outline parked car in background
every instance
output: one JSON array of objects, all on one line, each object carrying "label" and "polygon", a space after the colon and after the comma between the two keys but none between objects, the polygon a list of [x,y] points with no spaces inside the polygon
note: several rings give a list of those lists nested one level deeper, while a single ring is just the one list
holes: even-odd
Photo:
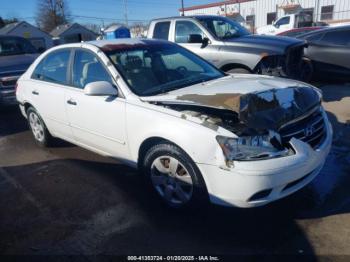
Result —
[{"label": "parked car in background", "polygon": [[283,32],[293,29],[304,27],[309,27],[313,25],[313,16],[308,13],[302,12],[298,12],[300,13],[293,14],[289,14],[282,17],[277,20],[270,25],[268,25],[261,27],[257,28],[257,34],[264,35],[276,35]]},{"label": "parked car in background", "polygon": [[253,207],[263,205],[293,193],[308,184],[320,172],[331,146],[332,129],[321,103],[321,93],[317,88],[302,82],[273,77],[241,74],[227,75],[196,55],[181,46],[166,41],[152,40],[121,39],[71,44],[53,48],[41,55],[18,81],[17,97],[23,115],[27,118],[35,140],[40,145],[45,146],[49,144],[51,136],[58,137],[103,155],[119,159],[134,167],[138,167],[147,178],[157,194],[171,207],[183,207],[209,201],[216,204],[243,207]]},{"label": "parked car in background", "polygon": [[29,41],[25,39],[20,37],[10,36],[0,36],[0,105],[8,105],[16,103],[15,88],[16,83],[18,78],[25,72],[30,65],[38,56],[37,51],[30,43]]},{"label": "parked car in background", "polygon": [[350,79],[350,26],[343,26],[341,27],[332,27],[316,31],[299,36],[302,40],[307,40],[308,46],[305,50],[305,56],[311,60],[315,77],[322,78],[329,78],[330,76],[334,79]]},{"label": "parked car in background", "polygon": [[277,34],[277,36],[284,36],[293,37],[297,37],[304,34],[321,29],[324,29],[324,27],[319,27],[316,26],[312,27],[307,27],[297,28],[285,31]]},{"label": "parked car in background", "polygon": [[303,50],[306,45],[304,41],[271,36],[263,36],[253,35],[246,29],[239,24],[229,18],[218,16],[188,16],[184,17],[178,17],[159,19],[151,21],[148,33],[148,38],[168,40],[176,43],[186,48],[207,60],[225,72],[234,73],[250,73],[280,76],[299,79],[304,77],[302,69],[302,64]]}]

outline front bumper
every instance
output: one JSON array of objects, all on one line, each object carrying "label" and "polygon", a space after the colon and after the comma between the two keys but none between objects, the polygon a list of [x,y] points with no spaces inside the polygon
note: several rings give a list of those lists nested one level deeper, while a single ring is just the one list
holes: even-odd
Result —
[{"label": "front bumper", "polygon": [[15,89],[2,89],[4,90],[0,90],[0,105],[12,105],[17,104],[17,102],[16,98]]},{"label": "front bumper", "polygon": [[289,142],[295,151],[295,155],[273,159],[256,161],[236,162],[232,168],[221,167],[203,164],[197,164],[200,170],[206,183],[211,202],[219,205],[243,207],[243,208],[254,207],[264,205],[293,193],[302,188],[314,179],[320,171],[324,164],[331,147],[332,141],[332,128],[327,118],[325,118],[327,134],[323,142],[317,149],[314,149],[304,142],[294,138]]},{"label": "front bumper", "polygon": [[0,77],[0,105],[12,105],[17,104],[15,86],[17,81],[20,76],[18,75],[9,75],[11,76],[6,76]]}]

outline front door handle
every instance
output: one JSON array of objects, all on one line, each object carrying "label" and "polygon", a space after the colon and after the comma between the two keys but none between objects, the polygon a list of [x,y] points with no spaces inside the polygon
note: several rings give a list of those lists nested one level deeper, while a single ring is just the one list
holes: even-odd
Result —
[{"label": "front door handle", "polygon": [[33,93],[31,94],[35,95],[39,95],[39,92],[35,90],[31,92]]},{"label": "front door handle", "polygon": [[74,99],[69,99],[68,101],[67,99],[67,104],[76,106],[77,105],[76,101],[72,100]]}]

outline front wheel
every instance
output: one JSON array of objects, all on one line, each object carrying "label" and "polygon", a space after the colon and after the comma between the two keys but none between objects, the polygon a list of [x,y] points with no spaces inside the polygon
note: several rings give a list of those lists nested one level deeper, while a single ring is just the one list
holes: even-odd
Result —
[{"label": "front wheel", "polygon": [[45,125],[42,119],[35,109],[31,106],[27,111],[27,116],[30,129],[37,144],[43,147],[49,146],[50,142],[51,142],[52,138]]},{"label": "front wheel", "polygon": [[182,208],[187,206],[202,205],[208,202],[208,196],[204,181],[197,167],[190,157],[182,150],[178,147],[172,144],[165,143],[156,145],[149,149],[144,159],[143,166],[143,172],[147,175],[152,186],[157,193],[168,206],[175,208]]}]

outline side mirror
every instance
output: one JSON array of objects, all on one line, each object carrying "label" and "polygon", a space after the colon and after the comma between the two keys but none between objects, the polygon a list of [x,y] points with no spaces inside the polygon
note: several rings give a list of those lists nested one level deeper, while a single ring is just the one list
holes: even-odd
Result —
[{"label": "side mirror", "polygon": [[188,38],[188,43],[203,43],[203,39],[201,35],[199,34],[190,34]]},{"label": "side mirror", "polygon": [[209,43],[211,41],[206,37],[205,36],[202,40],[202,48],[206,47]]},{"label": "side mirror", "polygon": [[97,82],[92,82],[87,84],[84,89],[84,91],[85,95],[94,96],[117,96],[118,94],[118,92],[116,88],[110,83],[106,81],[95,81]]}]

